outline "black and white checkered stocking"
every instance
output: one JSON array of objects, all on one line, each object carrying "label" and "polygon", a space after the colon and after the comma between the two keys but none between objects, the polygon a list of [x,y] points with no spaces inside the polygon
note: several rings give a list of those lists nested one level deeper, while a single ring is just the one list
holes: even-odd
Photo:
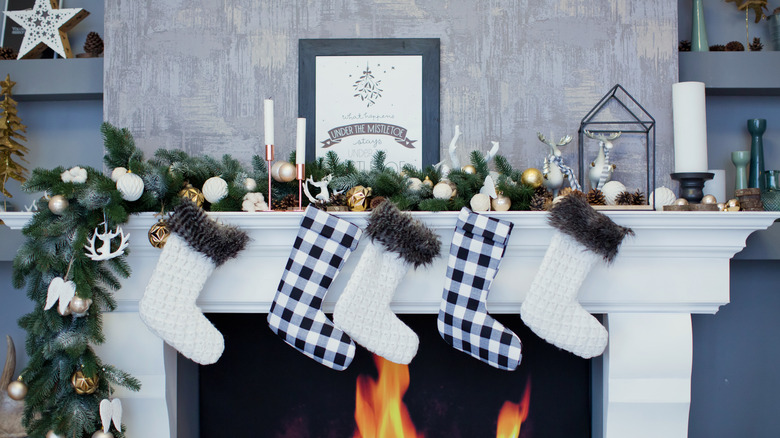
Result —
[{"label": "black and white checkered stocking", "polygon": [[513,227],[512,223],[477,214],[463,207],[459,215],[450,250],[446,280],[437,321],[438,329],[444,340],[455,348],[500,369],[515,370],[521,361],[521,342],[518,336],[488,315],[486,307],[487,296],[504,254],[505,246]]},{"label": "black and white checkered stocking", "polygon": [[347,257],[357,247],[362,231],[349,222],[309,206],[304,216],[267,319],[271,329],[286,342],[313,359],[335,370],[345,370],[355,356],[355,344],[343,331],[335,327],[321,309],[324,297]]}]

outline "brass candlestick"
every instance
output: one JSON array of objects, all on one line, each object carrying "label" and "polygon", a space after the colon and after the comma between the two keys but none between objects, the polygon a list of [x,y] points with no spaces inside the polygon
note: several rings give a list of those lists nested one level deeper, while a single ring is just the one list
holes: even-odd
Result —
[{"label": "brass candlestick", "polygon": [[305,176],[305,166],[302,162],[296,165],[296,171],[297,169],[296,176],[298,181],[299,189],[298,208],[294,211],[303,211],[302,204],[302,189],[303,183]]},{"label": "brass candlestick", "polygon": [[268,179],[268,198],[267,203],[268,209],[265,211],[272,211],[272,183],[271,170],[272,166],[271,164],[274,159],[274,145],[270,144],[265,144],[265,154],[267,163]]}]

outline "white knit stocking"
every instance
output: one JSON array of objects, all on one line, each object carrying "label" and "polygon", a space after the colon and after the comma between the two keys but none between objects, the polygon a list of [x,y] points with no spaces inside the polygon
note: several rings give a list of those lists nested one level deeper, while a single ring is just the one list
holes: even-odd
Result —
[{"label": "white knit stocking", "polygon": [[608,340],[607,330],[578,303],[577,298],[580,286],[594,264],[601,256],[591,251],[566,234],[556,231],[528,293],[521,307],[521,315],[523,322],[539,336],[554,345],[584,358],[590,358],[601,354],[606,347]]},{"label": "white knit stocking", "polygon": [[369,241],[344,291],[337,301],[333,315],[334,323],[355,341],[373,353],[395,363],[409,364],[416,354],[419,343],[417,335],[396,316],[390,308],[390,303],[397,287],[409,269],[409,264],[396,253],[386,251],[380,244]]}]

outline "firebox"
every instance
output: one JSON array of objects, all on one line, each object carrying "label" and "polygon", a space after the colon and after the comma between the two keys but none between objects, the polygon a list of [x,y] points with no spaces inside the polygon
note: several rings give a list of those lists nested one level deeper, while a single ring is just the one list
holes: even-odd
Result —
[{"label": "firebox", "polygon": [[546,343],[524,326],[518,315],[493,315],[523,341],[523,359],[518,369],[511,372],[496,369],[450,347],[438,334],[435,315],[401,315],[401,319],[417,333],[420,339],[418,354],[408,367],[391,363],[359,347],[354,360],[347,370],[339,372],[323,366],[301,354],[268,329],[265,314],[209,314],[208,316],[225,338],[225,353],[215,365],[198,367],[200,436],[205,438],[230,436],[286,438],[403,437],[524,437],[589,437],[591,433],[590,362]]}]

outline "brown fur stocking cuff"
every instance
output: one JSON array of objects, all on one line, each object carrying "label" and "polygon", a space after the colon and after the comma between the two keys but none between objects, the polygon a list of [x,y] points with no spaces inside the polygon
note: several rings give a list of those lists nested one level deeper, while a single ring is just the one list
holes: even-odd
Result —
[{"label": "brown fur stocking cuff", "polygon": [[441,244],[437,234],[410,215],[400,212],[391,201],[385,201],[375,208],[370,215],[365,232],[372,240],[381,242],[387,251],[398,253],[404,259],[416,268],[421,265],[429,264],[439,255]]}]

